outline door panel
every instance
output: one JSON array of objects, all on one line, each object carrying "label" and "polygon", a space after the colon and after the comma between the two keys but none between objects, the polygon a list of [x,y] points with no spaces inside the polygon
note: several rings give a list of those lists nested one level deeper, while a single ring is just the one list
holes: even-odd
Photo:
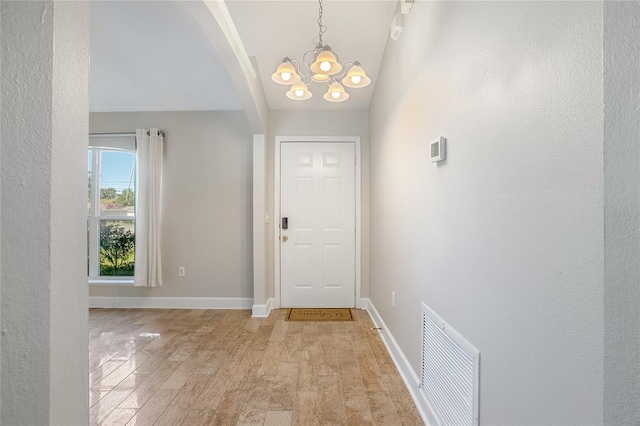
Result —
[{"label": "door panel", "polygon": [[288,229],[280,231],[281,269],[281,307],[355,307],[355,148],[353,143],[282,143],[281,148],[281,217],[288,217]]}]

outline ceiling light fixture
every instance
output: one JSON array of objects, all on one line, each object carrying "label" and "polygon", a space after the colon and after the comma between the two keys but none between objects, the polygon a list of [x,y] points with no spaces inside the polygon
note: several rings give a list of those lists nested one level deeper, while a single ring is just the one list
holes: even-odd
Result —
[{"label": "ceiling light fixture", "polygon": [[312,82],[329,84],[327,91],[322,98],[330,102],[341,102],[349,99],[349,94],[345,91],[344,86],[351,88],[361,88],[367,86],[372,82],[361,65],[358,61],[341,66],[338,55],[334,53],[328,45],[324,45],[322,36],[326,29],[322,22],[323,9],[322,0],[319,0],[319,16],[317,21],[319,28],[318,36],[313,40],[316,45],[314,49],[303,54],[304,71],[298,61],[285,57],[271,77],[274,82],[283,85],[291,85],[290,89],[285,95],[291,100],[306,100],[313,96],[308,87]]}]

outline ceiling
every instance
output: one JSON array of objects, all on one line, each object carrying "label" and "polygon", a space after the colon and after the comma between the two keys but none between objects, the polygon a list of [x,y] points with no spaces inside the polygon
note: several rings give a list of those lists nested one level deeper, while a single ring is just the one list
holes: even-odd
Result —
[{"label": "ceiling", "polygon": [[[223,62],[194,18],[181,2],[165,1],[91,1],[90,111],[151,111],[230,110],[242,109],[242,104]],[[304,52],[314,47],[313,41],[317,34],[318,4],[311,0],[280,1],[256,0],[230,0],[226,4],[249,56],[255,56],[268,104],[270,109],[366,109],[369,105],[388,35],[389,26],[396,6],[395,1],[352,1],[336,0],[323,2],[323,22],[327,29],[323,36],[324,43],[330,45],[343,64],[359,60],[373,81],[370,86],[360,89],[345,89],[352,95],[348,101],[336,104],[322,100],[327,84],[312,83],[310,89],[315,96],[306,101],[292,101],[284,96],[289,87],[275,84],[270,77],[285,56],[301,61]]]},{"label": "ceiling", "polygon": [[168,111],[191,110],[225,110],[242,108],[240,101],[224,65],[204,33],[187,10],[179,2],[91,1],[90,6],[90,84],[89,92],[90,111]]}]

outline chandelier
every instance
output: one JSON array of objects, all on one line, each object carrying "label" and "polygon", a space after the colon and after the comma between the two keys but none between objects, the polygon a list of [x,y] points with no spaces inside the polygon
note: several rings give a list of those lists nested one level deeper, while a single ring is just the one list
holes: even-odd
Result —
[{"label": "chandelier", "polygon": [[315,48],[304,53],[302,59],[303,69],[298,61],[285,57],[271,77],[274,82],[283,85],[289,85],[290,89],[285,95],[291,100],[307,100],[313,96],[308,87],[312,82],[329,84],[327,90],[323,97],[328,102],[341,102],[349,99],[349,94],[345,91],[344,86],[351,88],[361,88],[367,86],[372,82],[358,61],[341,65],[337,54],[331,50],[330,46],[323,44],[323,34],[327,29],[322,23],[323,8],[321,0],[319,0],[319,14],[317,22],[319,29],[318,35],[314,40]]}]

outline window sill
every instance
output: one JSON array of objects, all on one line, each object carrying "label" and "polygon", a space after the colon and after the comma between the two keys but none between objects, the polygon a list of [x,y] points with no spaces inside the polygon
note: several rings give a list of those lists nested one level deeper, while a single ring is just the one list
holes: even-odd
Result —
[{"label": "window sill", "polygon": [[95,279],[89,279],[88,282],[91,285],[102,285],[123,286],[133,286],[134,282],[133,278],[129,279],[105,279],[97,278]]}]

